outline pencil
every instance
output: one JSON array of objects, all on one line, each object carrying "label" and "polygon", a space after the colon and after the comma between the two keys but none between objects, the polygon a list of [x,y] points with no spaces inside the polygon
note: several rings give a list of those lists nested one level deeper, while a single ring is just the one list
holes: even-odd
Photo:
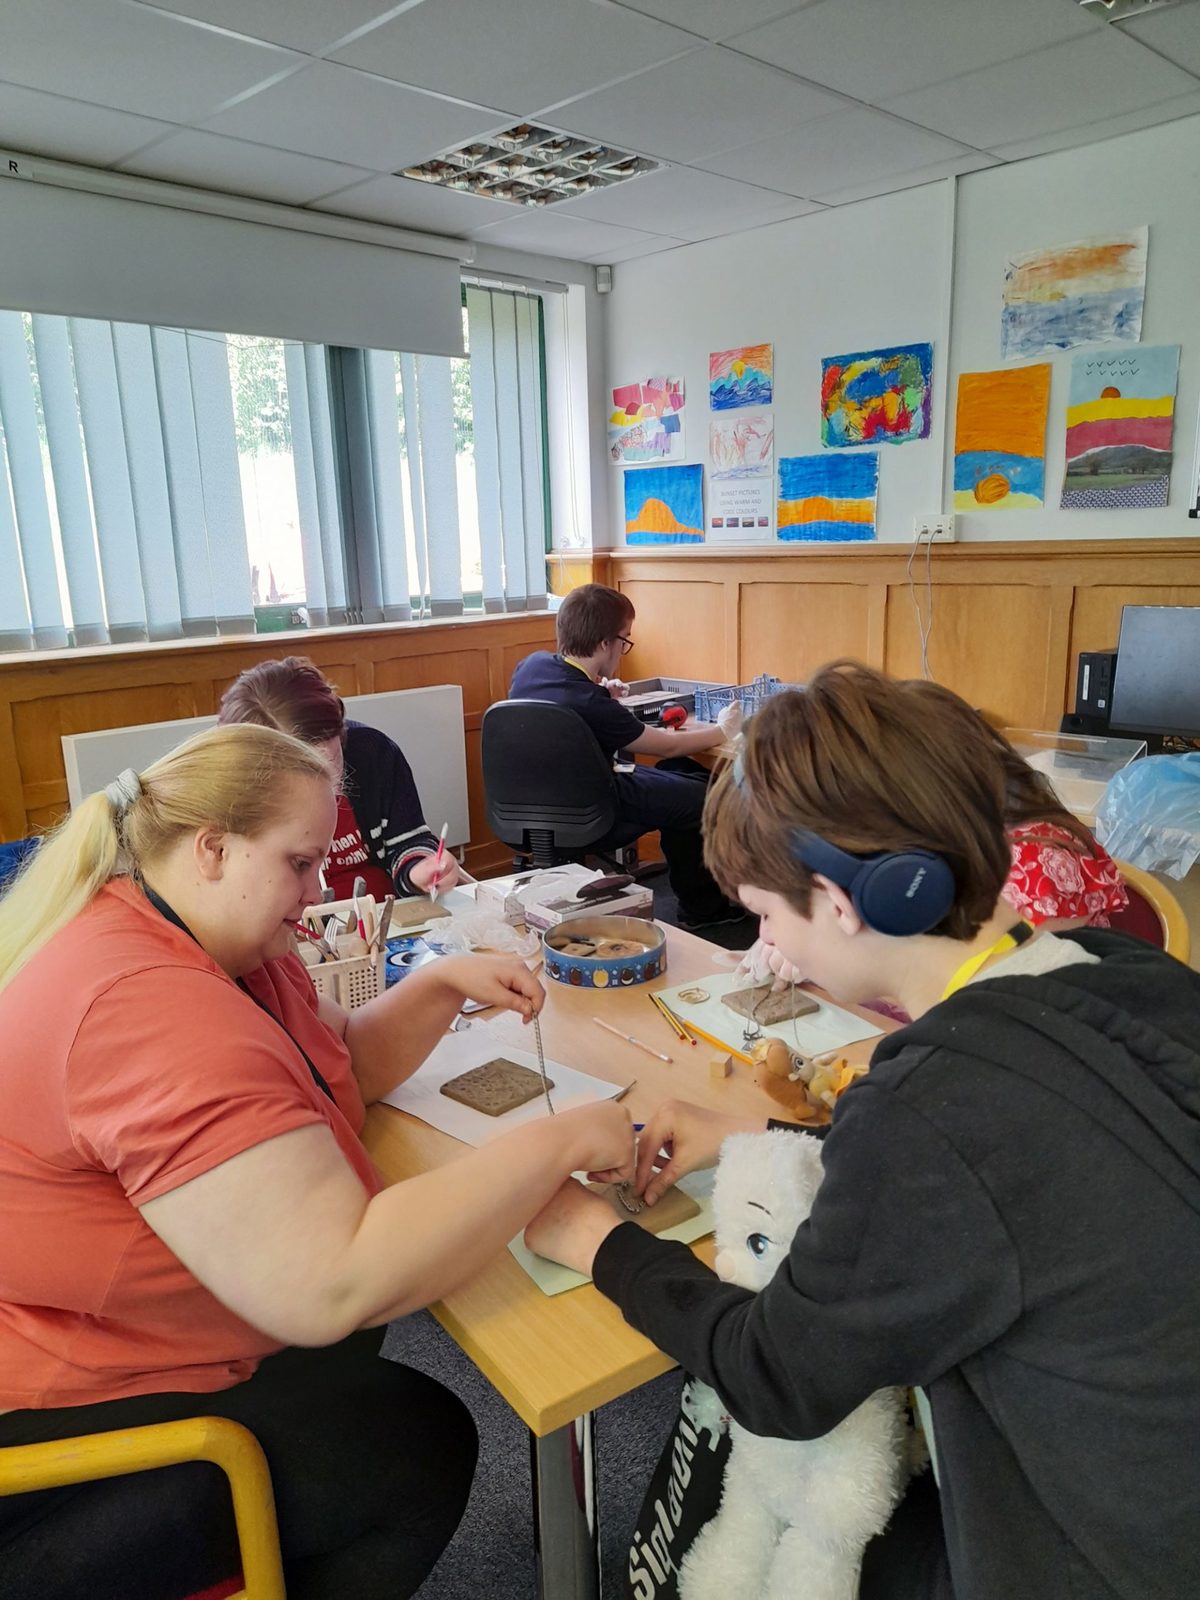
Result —
[{"label": "pencil", "polygon": [[684,1024],[658,995],[651,993],[648,997],[682,1042],[694,1046],[697,1040],[688,1033]]},{"label": "pencil", "polygon": [[438,870],[445,855],[445,841],[448,829],[448,820],[442,824],[437,850],[434,859],[435,872],[431,882],[430,893],[431,903],[435,903],[437,899],[438,887]]},{"label": "pencil", "polygon": [[672,1058],[654,1049],[642,1041],[607,1022],[597,1017],[591,1018],[595,1024],[631,1044],[664,1063],[672,1064]]}]

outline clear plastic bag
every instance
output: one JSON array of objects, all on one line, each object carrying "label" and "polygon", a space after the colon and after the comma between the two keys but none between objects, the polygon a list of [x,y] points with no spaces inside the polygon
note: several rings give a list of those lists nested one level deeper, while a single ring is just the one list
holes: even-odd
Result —
[{"label": "clear plastic bag", "polygon": [[1181,755],[1147,757],[1132,763],[1110,779],[1096,814],[1096,837],[1112,856],[1144,870],[1160,872],[1182,880],[1200,857],[1200,751]]},{"label": "clear plastic bag", "polygon": [[513,953],[526,958],[536,953],[540,944],[540,935],[537,931],[523,932],[507,923],[498,909],[481,909],[471,906],[455,909],[450,918],[436,922],[427,936],[427,942],[443,951],[460,952],[487,951],[497,953]]}]

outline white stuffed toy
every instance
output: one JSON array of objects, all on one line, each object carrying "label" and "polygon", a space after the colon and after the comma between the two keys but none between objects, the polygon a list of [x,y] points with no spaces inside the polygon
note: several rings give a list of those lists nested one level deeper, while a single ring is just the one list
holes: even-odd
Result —
[{"label": "white stuffed toy", "polygon": [[[890,1389],[876,1392],[827,1435],[813,1440],[792,1441],[757,1436],[730,1420],[732,1442],[719,1512],[700,1532],[680,1565],[679,1600],[855,1600],[864,1545],[886,1526],[908,1473],[902,1391]],[[809,1214],[823,1173],[818,1139],[778,1129],[764,1134],[736,1134],[723,1144],[714,1187],[718,1275],[754,1292],[766,1287],[787,1255],[794,1233]]]}]

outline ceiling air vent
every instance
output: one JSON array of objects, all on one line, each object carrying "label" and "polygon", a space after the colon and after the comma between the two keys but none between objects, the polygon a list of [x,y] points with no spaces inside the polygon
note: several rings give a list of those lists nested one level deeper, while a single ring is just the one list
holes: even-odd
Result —
[{"label": "ceiling air vent", "polygon": [[520,205],[541,207],[610,187],[659,168],[662,164],[629,152],[528,124],[521,124],[484,139],[477,139],[421,164],[403,169],[397,175],[453,190]]}]

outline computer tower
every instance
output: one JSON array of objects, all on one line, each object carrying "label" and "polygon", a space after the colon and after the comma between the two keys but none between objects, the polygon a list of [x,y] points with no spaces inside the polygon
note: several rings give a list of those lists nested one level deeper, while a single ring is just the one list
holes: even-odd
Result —
[{"label": "computer tower", "polygon": [[1062,719],[1061,732],[1102,735],[1108,732],[1117,662],[1117,650],[1081,652],[1078,659],[1074,711]]}]

